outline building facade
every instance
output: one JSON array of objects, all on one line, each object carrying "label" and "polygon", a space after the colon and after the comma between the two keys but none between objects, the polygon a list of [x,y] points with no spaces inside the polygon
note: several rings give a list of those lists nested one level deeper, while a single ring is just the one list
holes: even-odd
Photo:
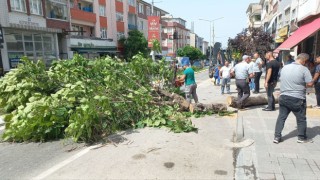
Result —
[{"label": "building facade", "polygon": [[2,27],[3,39],[3,46],[0,50],[1,65],[2,72],[0,73],[6,72],[13,68],[15,68],[20,61],[21,57],[26,56],[31,60],[43,60],[46,65],[50,65],[53,59],[58,59],[60,56],[60,47],[64,46],[66,42],[66,39],[63,32],[70,30],[69,21],[68,4],[68,0],[2,0],[0,3],[0,23]]},{"label": "building facade", "polygon": [[251,3],[247,9],[246,13],[247,13],[248,20],[247,24],[248,22],[248,27],[258,28],[261,27],[262,23],[261,22],[261,16],[262,6],[258,3]]},{"label": "building facade", "polygon": [[167,15],[167,16],[162,17],[162,21],[164,28],[163,33],[164,31],[165,37],[163,38],[162,45],[162,53],[165,57],[166,56],[176,57],[176,53],[177,49],[190,45],[190,30],[186,28],[186,22],[184,19],[180,18],[175,18],[171,15]]}]

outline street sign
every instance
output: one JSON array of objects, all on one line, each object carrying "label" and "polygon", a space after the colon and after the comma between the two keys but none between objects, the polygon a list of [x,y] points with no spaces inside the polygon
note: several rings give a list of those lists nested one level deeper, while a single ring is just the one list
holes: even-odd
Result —
[{"label": "street sign", "polygon": [[3,34],[2,27],[0,24],[0,44],[4,42]]}]

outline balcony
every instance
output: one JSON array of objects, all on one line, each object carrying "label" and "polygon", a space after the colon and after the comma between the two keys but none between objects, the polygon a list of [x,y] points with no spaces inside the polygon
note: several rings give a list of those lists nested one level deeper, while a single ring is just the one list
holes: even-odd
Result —
[{"label": "balcony", "polygon": [[128,24],[128,29],[131,30],[137,30],[137,26],[132,24]]},{"label": "balcony", "polygon": [[71,18],[75,20],[85,21],[87,22],[96,23],[96,14],[92,12],[87,12],[91,9],[88,9],[88,11],[81,10],[79,9],[72,8],[70,9],[71,11]]}]

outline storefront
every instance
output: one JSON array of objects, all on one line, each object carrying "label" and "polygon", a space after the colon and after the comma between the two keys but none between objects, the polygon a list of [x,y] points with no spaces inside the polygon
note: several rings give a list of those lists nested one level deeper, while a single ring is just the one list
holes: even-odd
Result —
[{"label": "storefront", "polygon": [[9,66],[4,69],[9,70],[16,67],[22,57],[25,56],[29,59],[34,61],[41,60],[48,66],[50,65],[53,60],[58,58],[57,53],[57,37],[56,33],[52,33],[37,31],[28,31],[9,28],[4,28],[4,53],[2,54],[3,64]]}]

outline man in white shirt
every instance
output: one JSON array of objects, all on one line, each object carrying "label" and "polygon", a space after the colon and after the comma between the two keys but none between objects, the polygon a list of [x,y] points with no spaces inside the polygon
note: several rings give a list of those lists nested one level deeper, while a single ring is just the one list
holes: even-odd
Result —
[{"label": "man in white shirt", "polygon": [[254,84],[255,89],[253,93],[256,94],[260,92],[260,79],[262,74],[262,70],[260,69],[262,69],[263,61],[260,57],[261,56],[257,53],[254,54],[255,62],[255,63],[253,67],[254,77]]},{"label": "man in white shirt", "polygon": [[245,55],[242,57],[243,61],[239,63],[235,66],[231,72],[231,73],[235,75],[237,89],[238,91],[238,96],[237,105],[239,109],[243,109],[245,105],[245,101],[249,98],[250,94],[249,81],[248,79],[253,77],[253,74],[252,69],[249,68],[250,58],[250,56]]},{"label": "man in white shirt", "polygon": [[224,93],[224,90],[226,86],[227,93],[230,94],[230,78],[231,68],[232,70],[231,66],[230,66],[228,61],[226,61],[224,66],[221,68],[219,74],[220,72],[220,77],[222,78],[221,85],[221,92],[222,96]]}]

